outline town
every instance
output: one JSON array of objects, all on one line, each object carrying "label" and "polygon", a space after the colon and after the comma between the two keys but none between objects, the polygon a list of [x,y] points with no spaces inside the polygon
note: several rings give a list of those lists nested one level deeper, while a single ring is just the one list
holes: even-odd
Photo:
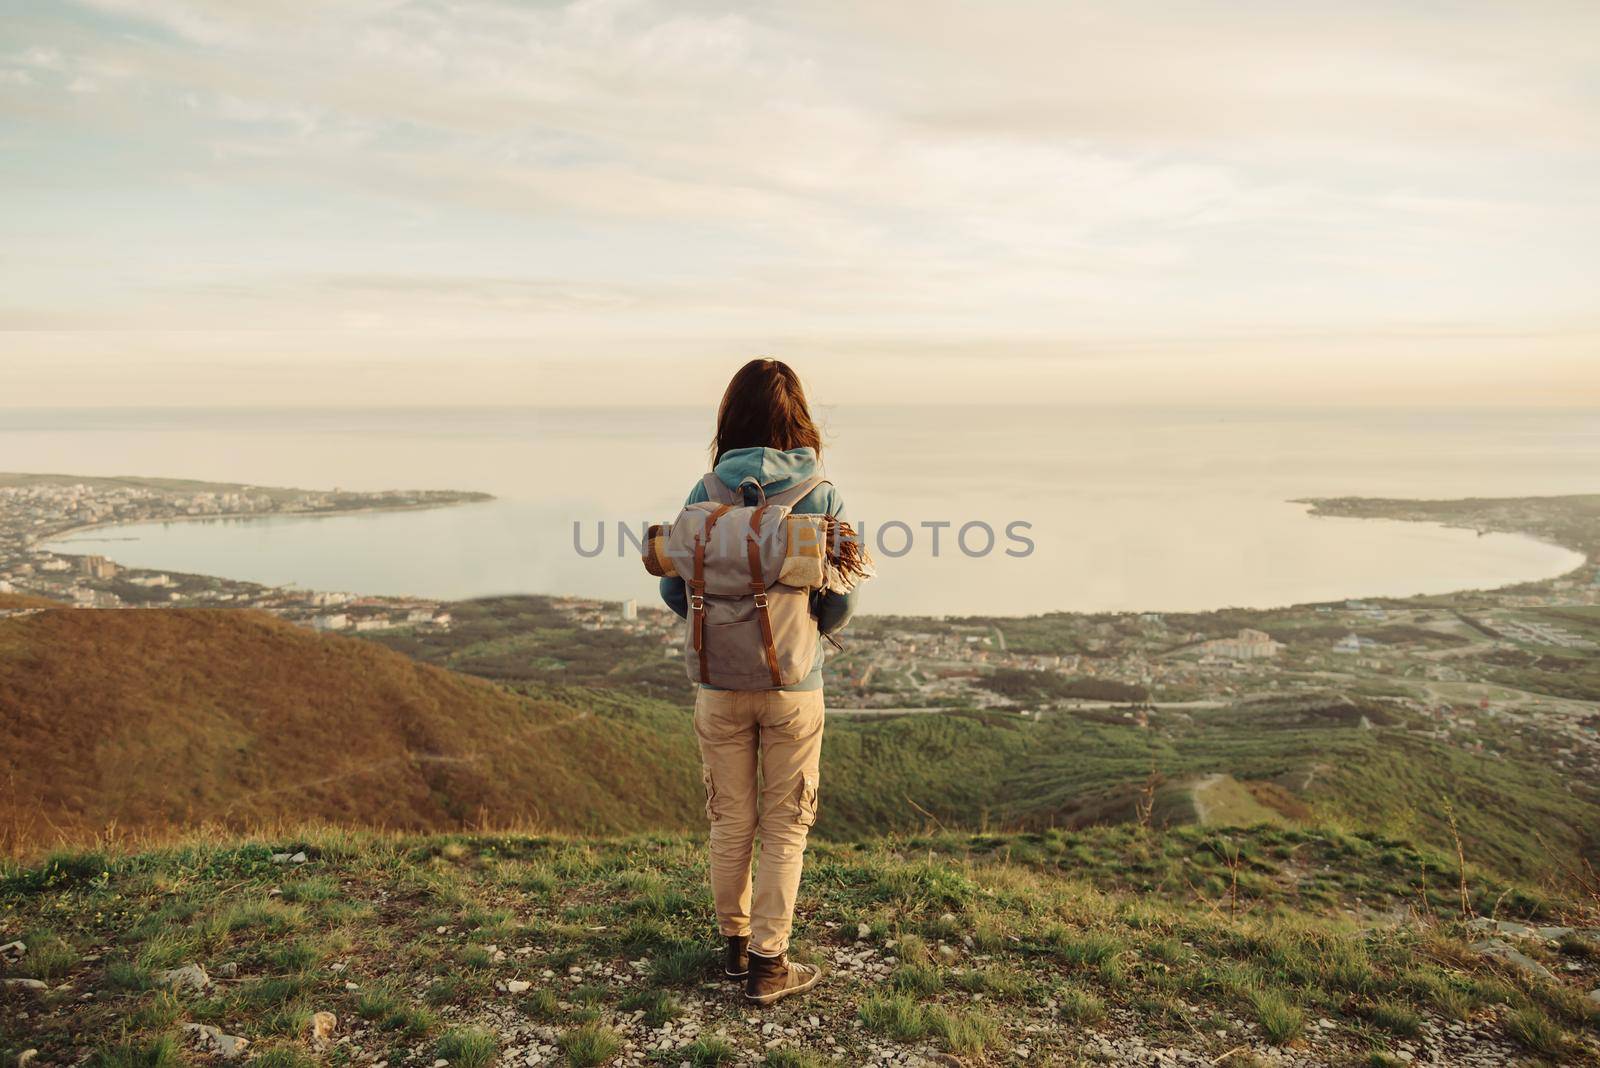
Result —
[{"label": "town", "polygon": [[[110,524],[254,518],[275,515],[325,515],[364,510],[397,510],[444,506],[490,499],[485,494],[448,491],[312,491],[154,479],[93,478],[0,474],[0,594],[21,594],[90,608],[213,607],[256,608],[323,630],[367,631],[394,626],[449,626],[449,612],[433,601],[372,597],[243,582],[216,577],[125,568],[101,555],[55,551],[45,546],[77,531]],[[0,616],[38,610],[38,606],[8,608],[0,604]]]},{"label": "town", "polygon": [[[1054,613],[1030,618],[858,616],[824,666],[831,715],[880,716],[986,711],[1035,718],[1065,714],[1094,717],[1153,731],[1243,702],[1336,692],[1380,701],[1416,731],[1471,752],[1495,755],[1497,740],[1516,735],[1535,740],[1557,767],[1600,777],[1600,582],[1594,527],[1550,499],[1529,498],[1519,510],[1494,504],[1486,525],[1560,539],[1588,555],[1584,567],[1556,579],[1499,590],[1202,613]],[[515,634],[480,626],[453,634],[454,620],[477,605],[262,585],[216,577],[123,568],[101,555],[78,555],[44,547],[72,531],[103,524],[441,506],[481,499],[482,495],[432,491],[370,493],[322,492],[140,479],[80,479],[0,475],[0,591],[87,607],[222,607],[259,609],[320,631],[348,632],[406,648],[464,653],[514,637],[517,657],[576,675],[599,654],[607,676],[626,666],[687,701],[690,686],[681,669],[683,623],[663,606],[572,597],[520,597],[510,601],[544,604],[566,627],[534,626],[518,614]],[[40,603],[16,602],[0,615],[40,610]],[[612,639],[596,654],[598,632]],[[1378,502],[1391,515],[1402,502]]]}]

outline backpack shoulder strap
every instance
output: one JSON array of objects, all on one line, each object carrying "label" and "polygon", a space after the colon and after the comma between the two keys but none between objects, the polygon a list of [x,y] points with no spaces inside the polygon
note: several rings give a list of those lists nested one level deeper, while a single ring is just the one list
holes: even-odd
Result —
[{"label": "backpack shoulder strap", "polygon": [[713,471],[705,474],[702,481],[707,493],[707,499],[715,503],[732,504],[737,502],[735,491],[726,486]]},{"label": "backpack shoulder strap", "polygon": [[766,500],[770,505],[794,506],[820,485],[832,483],[818,475],[814,475],[779,493],[768,494]]}]

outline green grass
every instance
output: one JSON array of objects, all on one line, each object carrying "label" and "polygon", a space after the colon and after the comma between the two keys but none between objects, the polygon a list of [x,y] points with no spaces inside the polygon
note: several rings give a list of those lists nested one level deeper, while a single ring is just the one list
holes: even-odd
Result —
[{"label": "green grass", "polygon": [[1078,1026],[1090,1026],[1100,1023],[1106,1016],[1105,1002],[1093,992],[1077,987],[1067,987],[1058,992],[1057,997],[1059,1014],[1066,1023]]},{"label": "green grass", "polygon": [[613,1030],[597,1022],[590,1022],[564,1032],[560,1038],[560,1045],[571,1064],[579,1068],[590,1068],[606,1063],[621,1048],[621,1039]]},{"label": "green grass", "polygon": [[932,1028],[947,1049],[958,1056],[966,1058],[977,1058],[1000,1039],[1001,1027],[993,1018],[977,1010],[962,1011],[941,1009],[930,1012]]},{"label": "green grass", "polygon": [[910,994],[928,996],[935,994],[943,988],[943,978],[937,970],[930,966],[918,964],[905,964],[898,967],[889,978],[889,986],[895,990]]},{"label": "green grass", "polygon": [[663,948],[652,960],[650,970],[652,981],[665,985],[684,985],[698,981],[707,974],[712,965],[717,959],[717,952],[707,945],[696,943],[676,943]]},{"label": "green grass", "polygon": [[1422,1025],[1422,1017],[1411,1008],[1393,1001],[1385,1000],[1374,1005],[1370,1012],[1370,1018],[1373,1024],[1395,1035],[1410,1038],[1420,1033]]},{"label": "green grass", "polygon": [[177,1068],[184,1063],[177,1039],[169,1034],[162,1034],[150,1039],[127,1039],[101,1048],[92,1055],[89,1061],[90,1068]]},{"label": "green grass", "polygon": [[496,1060],[499,1049],[499,1039],[492,1033],[482,1028],[469,1028],[450,1031],[440,1038],[435,1048],[435,1057],[448,1061],[455,1068],[485,1068]]},{"label": "green grass", "polygon": [[1507,1030],[1510,1035],[1533,1052],[1555,1058],[1565,1052],[1569,1045],[1569,1040],[1562,1028],[1537,1008],[1529,1007],[1514,1011],[1507,1021]]},{"label": "green grass", "polygon": [[768,1051],[763,1061],[764,1068],[830,1068],[837,1062],[810,1051],[788,1047],[778,1047]]},{"label": "green grass", "polygon": [[862,1001],[858,1010],[859,1017],[867,1027],[888,1037],[901,1041],[912,1041],[921,1038],[929,1032],[931,1026],[926,1010],[921,1003],[908,995],[871,996]]},{"label": "green grass", "polygon": [[637,991],[623,998],[619,1005],[622,1011],[642,1011],[644,1021],[648,1026],[656,1027],[682,1014],[682,1007],[675,997],[665,991],[650,989]]},{"label": "green grass", "polygon": [[80,954],[68,941],[54,934],[43,932],[30,932],[23,939],[27,946],[27,952],[13,972],[17,975],[39,979],[53,985],[70,972],[80,960]]},{"label": "green grass", "polygon": [[248,1061],[248,1068],[316,1068],[319,1062],[313,1057],[294,1047],[288,1046],[278,1046],[257,1052],[253,1052]]},{"label": "green grass", "polygon": [[[1259,1038],[1321,1055],[1335,1034],[1381,1045],[1416,1036],[1431,1016],[1478,1021],[1490,1037],[1552,1060],[1600,1034],[1594,1011],[1583,1001],[1590,972],[1511,981],[1467,944],[1477,933],[1449,922],[1360,927],[1345,918],[1356,906],[1402,912],[1417,899],[1417,865],[1438,865],[1441,886],[1450,862],[1387,836],[1266,826],[1245,831],[1187,828],[1142,834],[1123,827],[1021,834],[920,836],[860,843],[812,842],[796,951],[828,969],[822,989],[768,1014],[754,1014],[716,973],[717,943],[710,901],[689,892],[706,878],[704,841],[669,835],[583,842],[534,836],[462,835],[393,838],[334,832],[303,837],[321,871],[340,896],[286,903],[291,912],[259,907],[284,873],[267,859],[278,843],[197,843],[137,856],[96,858],[88,879],[39,891],[55,875],[16,866],[0,869],[0,912],[16,930],[41,932],[97,954],[71,965],[72,1011],[9,1017],[0,1056],[38,1047],[41,1063],[73,1063],[85,1035],[118,1036],[97,1053],[131,1062],[192,1020],[250,1037],[257,1052],[301,1049],[311,1011],[331,1010],[379,1056],[471,1063],[494,1036],[511,1049],[535,1023],[560,1030],[567,1062],[603,1059],[623,1020],[654,1029],[692,1014],[708,1047],[687,1052],[709,1062],[725,1039],[740,1064],[768,1055],[746,1018],[788,1022],[817,1012],[830,1022],[781,1037],[792,1054],[858,1064],[872,1042],[923,1045],[971,1063],[993,1062],[1024,1033],[1036,1063],[1068,1062],[1086,1029],[1134,1030],[1168,1044],[1212,1047],[1213,1022],[1239,1016],[1257,1023]],[[1225,845],[1260,882],[1239,914],[1198,890],[1218,869]],[[239,976],[201,993],[152,988],[153,967],[236,962]],[[487,926],[507,953],[505,966],[469,967],[462,957]],[[633,904],[662,890],[696,900],[690,912],[640,917]],[[1506,884],[1503,915],[1548,922],[1541,898]],[[893,966],[867,979],[836,963],[836,954],[865,952]],[[647,919],[654,946],[625,952],[617,932]],[[498,991],[495,982],[526,976],[537,985],[516,996]],[[551,879],[553,892],[522,889],[529,866]],[[1585,955],[1548,950],[1549,961],[1590,967]],[[840,1005],[856,1013],[861,1026],[837,1026]],[[1334,1033],[1307,1025],[1322,1015],[1341,1023]],[[987,948],[965,940],[982,925]],[[1547,906],[1573,913],[1575,901]]]},{"label": "green grass", "polygon": [[1257,1020],[1268,1040],[1277,1045],[1286,1045],[1299,1037],[1303,1030],[1305,1019],[1303,1011],[1281,992],[1274,990],[1257,990],[1250,995],[1250,1002]]},{"label": "green grass", "polygon": [[559,1003],[553,991],[546,987],[536,987],[526,992],[517,1003],[523,1013],[536,1020],[547,1021],[555,1019],[559,1013]]},{"label": "green grass", "polygon": [[701,1037],[673,1052],[672,1057],[681,1062],[686,1062],[695,1068],[711,1068],[730,1063],[738,1057],[737,1048],[724,1039],[713,1037]]}]

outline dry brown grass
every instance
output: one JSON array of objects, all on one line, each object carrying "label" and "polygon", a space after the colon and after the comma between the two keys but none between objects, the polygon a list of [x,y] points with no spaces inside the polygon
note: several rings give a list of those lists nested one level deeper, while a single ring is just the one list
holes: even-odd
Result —
[{"label": "dry brown grass", "polygon": [[[401,830],[507,827],[592,831],[692,824],[698,815],[694,778],[680,773],[692,760],[646,760],[626,721],[562,703],[529,699],[474,678],[430,667],[370,643],[313,633],[261,613],[221,610],[117,611],[63,610],[0,621],[0,720],[8,724],[6,767],[0,768],[0,849],[13,854],[53,843],[149,836],[208,826],[236,831],[312,821]],[[618,791],[619,778],[637,787]]]}]

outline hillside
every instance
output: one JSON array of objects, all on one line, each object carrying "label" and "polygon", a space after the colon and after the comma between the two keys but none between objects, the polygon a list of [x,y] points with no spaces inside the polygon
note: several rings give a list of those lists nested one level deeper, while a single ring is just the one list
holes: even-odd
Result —
[{"label": "hillside", "polygon": [[1582,903],[1544,895],[1384,837],[1261,827],[1248,831],[1107,829],[1022,835],[922,837],[814,845],[797,921],[795,954],[826,969],[816,994],[752,1013],[714,972],[703,840],[665,836],[597,841],[515,836],[382,837],[345,831],[190,843],[137,855],[60,855],[40,864],[0,868],[0,1054],[8,1064],[32,1048],[36,1065],[86,1063],[96,1068],[214,1063],[225,1048],[263,1068],[299,1068],[313,1063],[418,1066],[661,1064],[772,1066],[1087,1064],[1203,1066],[1599,1063],[1600,936]]},{"label": "hillside", "polygon": [[[499,684],[423,664],[371,642],[320,634],[251,611],[178,609],[158,612],[56,610],[0,620],[0,714],[13,724],[0,796],[0,845],[12,851],[106,833],[160,837],[205,824],[250,830],[319,820],[372,828],[458,830],[465,828],[614,833],[693,830],[703,823],[697,752],[687,707],[600,685],[601,676],[574,669],[587,686],[527,680]],[[1514,878],[1557,881],[1595,847],[1600,807],[1510,727],[1499,732],[1493,757],[1467,752],[1416,732],[1378,706],[1298,700],[1253,701],[1142,728],[1114,713],[1058,714],[1035,719],[995,711],[829,719],[819,837],[843,838],[944,829],[1042,830],[1134,821],[1148,799],[1153,824],[1299,822],[1376,830],[1451,849],[1453,815],[1470,860]]]},{"label": "hillside", "polygon": [[[615,831],[647,826],[681,826],[698,808],[699,782],[681,770],[696,760],[679,732],[658,727],[642,709],[621,717],[603,697],[591,695],[581,706],[517,695],[477,679],[430,667],[368,643],[323,637],[259,613],[222,610],[124,611],[54,610],[0,621],[0,718],[8,724],[0,818],[6,846],[95,834],[114,827],[118,833],[162,832],[207,823],[249,828],[311,819],[398,829],[457,828],[484,823],[579,831]],[[618,764],[626,764],[631,789],[618,789]]]}]

